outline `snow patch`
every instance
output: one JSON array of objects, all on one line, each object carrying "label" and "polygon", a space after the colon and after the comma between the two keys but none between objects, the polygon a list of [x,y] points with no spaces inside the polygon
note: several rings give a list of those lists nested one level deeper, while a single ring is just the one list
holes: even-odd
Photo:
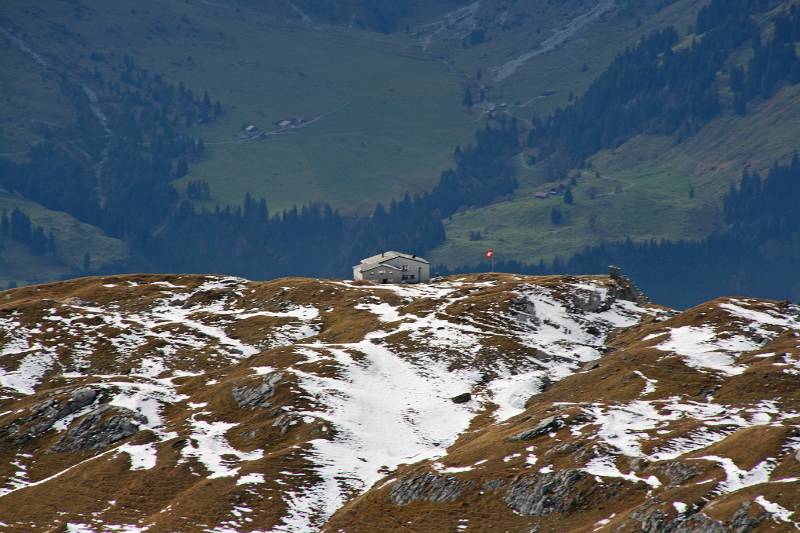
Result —
[{"label": "snow patch", "polygon": [[265,478],[264,474],[258,473],[252,473],[240,477],[236,483],[237,485],[260,484],[265,483]]},{"label": "snow patch", "polygon": [[742,353],[758,349],[759,345],[747,337],[736,335],[723,339],[719,337],[712,326],[684,326],[670,329],[670,339],[656,346],[659,350],[673,352],[683,357],[686,365],[699,370],[713,370],[729,376],[738,375],[745,371],[746,367],[736,364],[737,357]]},{"label": "snow patch", "polygon": [[241,461],[253,461],[263,458],[263,451],[244,452],[237,450],[230,445],[225,437],[226,432],[239,424],[218,421],[212,422],[197,419],[197,416],[209,413],[203,412],[194,414],[190,417],[191,435],[188,444],[181,450],[182,458],[179,462],[184,462],[189,458],[193,458],[202,463],[210,474],[206,477],[210,479],[235,476],[239,472],[239,467],[234,465],[236,461],[228,458],[233,457]]},{"label": "snow patch", "polygon": [[760,494],[754,501],[761,506],[774,518],[779,521],[791,523],[796,528],[800,529],[800,524],[793,522],[791,518],[794,512],[787,509],[776,503],[770,501]]},{"label": "snow patch", "polygon": [[157,451],[153,442],[148,444],[136,445],[126,444],[121,446],[117,449],[119,453],[126,453],[130,456],[131,470],[145,470],[150,469],[156,466],[157,458]]}]

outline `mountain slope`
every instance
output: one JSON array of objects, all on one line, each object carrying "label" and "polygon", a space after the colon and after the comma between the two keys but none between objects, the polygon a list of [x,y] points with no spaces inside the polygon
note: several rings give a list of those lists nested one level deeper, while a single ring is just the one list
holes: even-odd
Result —
[{"label": "mountain slope", "polygon": [[104,267],[109,264],[124,262],[128,257],[128,249],[124,242],[109,237],[96,227],[80,222],[67,213],[48,209],[36,203],[25,199],[20,196],[0,193],[0,211],[10,215],[15,208],[30,217],[33,226],[41,226],[46,234],[52,231],[56,244],[55,250],[46,256],[38,256],[30,252],[29,247],[17,242],[5,235],[1,236],[3,248],[0,252],[0,286],[5,287],[12,282],[23,284],[47,281],[67,275],[77,275],[81,270],[85,254],[89,253],[92,268]]},{"label": "mountain slope", "polygon": [[798,388],[798,310],[763,301],[722,298],[668,318],[649,319],[615,336],[609,344],[612,353],[530,399],[524,414],[461,437],[444,458],[404,469],[341,510],[329,523],[330,531],[347,530],[393,528],[400,523],[419,531],[446,529],[529,531],[741,531],[792,530],[799,527],[796,514],[800,483]]},{"label": "mountain slope", "polygon": [[[668,238],[702,240],[725,226],[718,203],[743,166],[758,170],[788,157],[795,148],[797,93],[793,72],[794,2],[737,0],[740,9],[720,10],[721,1],[553,2],[542,0],[416,3],[352,2],[330,4],[270,1],[104,3],[82,0],[74,2],[10,3],[0,20],[1,51],[15,73],[4,95],[0,179],[6,190],[99,228],[88,270],[97,273],[141,271],[220,272],[262,279],[284,275],[342,276],[355,259],[388,248],[412,250],[456,270],[472,267],[488,247],[496,250],[498,259],[527,263],[568,257],[598,242]],[[85,254],[83,248],[40,267],[50,279],[72,275]],[[364,19],[382,13],[397,20],[397,31],[384,35]],[[296,237],[330,244],[327,252],[293,246]],[[119,239],[128,252],[108,248],[105,236]],[[699,302],[707,296],[688,290],[680,301]],[[572,203],[563,203],[559,191],[570,183]],[[745,292],[781,297],[748,284]],[[20,276],[0,264],[6,279]],[[336,259],[322,262],[307,250]],[[26,155],[23,148],[49,140]],[[769,83],[758,91],[760,71]],[[789,31],[774,31],[781,19]],[[38,273],[22,281],[42,281]]]},{"label": "mountain slope", "polygon": [[[2,106],[4,123],[0,152],[25,152],[33,142],[46,139],[34,126],[43,122],[57,131],[73,119],[69,105],[54,107],[53,100],[66,100],[59,90],[59,76],[51,76],[19,49],[19,43],[44,57],[68,77],[82,79],[99,92],[103,84],[90,79],[95,71],[118,84],[119,63],[125,53],[139,66],[177,86],[181,82],[199,98],[206,92],[225,107],[221,120],[202,125],[198,121],[184,129],[207,142],[209,157],[192,168],[188,179],[209,181],[213,203],[239,205],[246,193],[267,199],[276,210],[317,201],[360,213],[373,208],[376,201],[388,201],[409,192],[426,191],[449,160],[454,145],[468,140],[475,123],[461,108],[459,79],[432,59],[414,50],[406,38],[320,24],[308,25],[273,6],[255,7],[243,2],[101,2],[82,0],[70,3],[48,1],[32,6],[25,2],[10,2],[0,15],[0,49],[15,71]],[[252,124],[268,135],[262,138],[241,138],[242,126]],[[276,123],[289,119],[303,119],[302,127],[282,129]],[[106,111],[117,97],[111,91],[99,103]]]},{"label": "mountain slope", "polygon": [[[723,227],[721,199],[731,183],[738,182],[742,168],[763,172],[777,162],[786,163],[799,147],[794,129],[800,114],[800,89],[796,86],[783,89],[769,101],[755,107],[747,117],[727,115],[711,122],[693,136],[678,144],[672,137],[640,135],[613,150],[603,150],[590,159],[593,168],[576,173],[578,185],[573,187],[574,205],[565,205],[561,195],[540,200],[534,194],[555,187],[559,182],[544,182],[529,175],[510,200],[455,215],[445,224],[448,240],[431,254],[435,261],[457,266],[467,257],[476,262],[487,247],[492,247],[507,260],[534,262],[540,259],[550,260],[557,255],[567,257],[588,245],[630,237],[636,240],[656,238],[698,240]],[[549,221],[552,208],[563,209],[567,221],[556,227]],[[470,233],[481,233],[482,241],[470,240]]]},{"label": "mountain slope", "polygon": [[[0,520],[9,531],[59,529],[308,531],[323,528],[352,531],[479,529],[500,524],[514,532],[561,523],[588,528],[617,511],[608,528],[636,516],[633,511],[658,499],[686,503],[688,517],[709,490],[719,512],[710,517],[728,520],[726,510],[756,489],[762,498],[752,509],[762,527],[793,519],[792,498],[798,494],[797,434],[798,308],[757,300],[719,300],[680,314],[648,303],[629,281],[621,277],[537,277],[482,275],[443,279],[426,286],[384,286],[292,278],[266,282],[203,276],[137,276],[84,279],[7,291],[0,296],[0,456]],[[552,506],[539,489],[551,476],[578,488],[566,506]],[[758,434],[761,442],[750,452],[737,452],[734,442]],[[731,477],[726,486],[718,463],[726,466]],[[618,499],[603,504],[609,486]],[[694,462],[688,458],[701,455],[721,458]],[[673,471],[681,479],[666,489]]]},{"label": "mountain slope", "polygon": [[[727,187],[739,180],[743,169],[762,172],[776,163],[786,163],[800,147],[797,142],[798,86],[796,50],[800,33],[794,28],[776,42],[777,26],[796,27],[797,3],[777,2],[742,2],[726,12],[725,2],[695,3],[691,10],[677,2],[643,20],[652,24],[657,20],[675,27],[675,44],[643,61],[625,60],[648,51],[643,41],[616,59],[610,68],[593,73],[589,91],[583,86],[552,115],[552,108],[535,110],[530,148],[515,161],[520,187],[511,198],[454,216],[446,225],[448,241],[429,254],[437,261],[455,268],[469,257],[474,264],[488,246],[507,259],[532,263],[566,257],[603,241],[663,239],[701,240],[724,226],[720,204]],[[769,69],[769,75],[750,84],[764,89],[752,92],[748,105],[736,108],[743,92],[733,80],[746,69],[757,76]],[[565,204],[560,193],[547,198],[547,192],[571,184],[574,202]],[[695,57],[681,66],[659,68],[682,54]],[[671,11],[698,15],[691,25],[684,19],[663,17]],[[561,51],[545,54],[548,61],[559,55],[562,64],[574,66]],[[556,225],[549,219],[553,208],[563,211],[562,221]],[[759,64],[756,58],[768,55],[756,44],[762,41],[773,56]],[[734,23],[720,15],[720,10],[742,19]],[[786,50],[787,63],[780,63],[776,50]],[[594,44],[590,41],[565,47],[580,49]],[[688,105],[701,94],[709,101]],[[698,72],[698,65],[709,66],[707,72]],[[745,38],[749,30],[759,38]],[[537,57],[530,61],[537,64],[545,60]],[[566,78],[553,76],[561,84]],[[623,105],[613,104],[620,97]]]}]

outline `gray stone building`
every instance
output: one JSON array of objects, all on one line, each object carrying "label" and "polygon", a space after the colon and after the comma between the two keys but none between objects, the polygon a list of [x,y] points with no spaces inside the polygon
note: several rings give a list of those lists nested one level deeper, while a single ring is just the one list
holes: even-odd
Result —
[{"label": "gray stone building", "polygon": [[366,280],[381,283],[390,283],[395,284],[428,282],[430,278],[430,265],[428,261],[415,255],[402,253],[394,251],[389,251],[363,259],[360,264],[353,267],[353,280]]}]

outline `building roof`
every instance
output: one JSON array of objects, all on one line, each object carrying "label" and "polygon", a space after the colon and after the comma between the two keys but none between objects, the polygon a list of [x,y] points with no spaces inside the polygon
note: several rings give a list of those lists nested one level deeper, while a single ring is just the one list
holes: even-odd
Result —
[{"label": "building roof", "polygon": [[392,270],[401,271],[401,269],[392,265],[388,264],[375,263],[369,264],[363,264],[363,263],[357,266],[361,268],[361,272],[366,272],[380,268],[384,268],[388,270]]},{"label": "building roof", "polygon": [[422,263],[429,264],[429,262],[423,258],[415,255],[403,253],[395,251],[388,251],[381,254],[379,254],[363,259],[362,260],[359,266],[365,266],[370,267],[399,257]]}]

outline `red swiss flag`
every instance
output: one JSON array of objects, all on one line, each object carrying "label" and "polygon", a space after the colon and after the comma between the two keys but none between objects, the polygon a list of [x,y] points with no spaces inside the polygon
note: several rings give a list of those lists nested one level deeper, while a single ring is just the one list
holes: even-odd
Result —
[{"label": "red swiss flag", "polygon": [[491,259],[493,257],[494,253],[492,249],[491,249],[486,252],[485,256],[487,259]]}]

